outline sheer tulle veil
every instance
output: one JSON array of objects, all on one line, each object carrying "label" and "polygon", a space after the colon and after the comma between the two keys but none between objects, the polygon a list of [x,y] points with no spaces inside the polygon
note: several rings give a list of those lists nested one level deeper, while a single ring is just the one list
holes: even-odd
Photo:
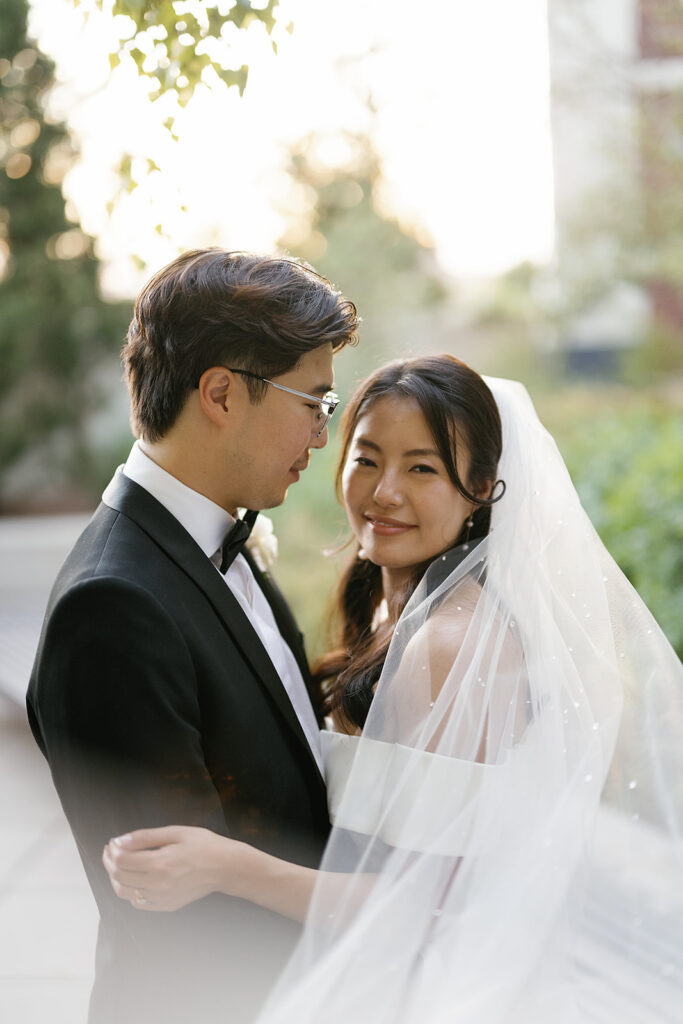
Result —
[{"label": "sheer tulle veil", "polygon": [[503,497],[493,508],[491,533],[477,544],[447,552],[429,568],[399,621],[339,806],[301,943],[262,1016],[263,1022],[432,1022],[532,1024],[584,1021],[675,1022],[683,996],[683,669],[659,627],[605,549],[581,506],[561,457],[521,384],[487,378],[502,417],[504,449],[498,473],[507,486]]}]

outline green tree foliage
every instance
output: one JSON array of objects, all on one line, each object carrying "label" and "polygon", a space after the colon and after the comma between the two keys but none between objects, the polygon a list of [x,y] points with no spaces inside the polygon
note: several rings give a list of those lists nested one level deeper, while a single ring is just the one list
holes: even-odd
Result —
[{"label": "green tree foliage", "polygon": [[582,502],[607,548],[654,615],[678,653],[683,658],[683,480],[683,424],[680,396],[638,394],[611,388],[607,391],[561,392],[548,397],[541,413],[557,438]]},{"label": "green tree foliage", "polygon": [[[189,103],[198,85],[236,87],[242,96],[250,73],[241,42],[249,29],[260,29],[273,50],[277,53],[276,27],[291,33],[293,24],[283,25],[279,17],[279,0],[71,0],[75,7],[82,11],[85,19],[95,10],[108,13],[112,20],[116,42],[108,60],[113,70],[124,62],[133,62],[142,81],[147,83],[150,102],[160,101],[156,108],[160,122],[173,140],[177,142],[176,119],[179,111]],[[139,176],[135,181],[131,175],[131,154],[123,153],[119,167],[119,193],[129,192],[142,182]],[[158,169],[152,160],[148,160],[147,174]]]},{"label": "green tree foliage", "polygon": [[75,479],[87,473],[91,450],[84,428],[88,415],[102,399],[93,378],[105,355],[115,353],[120,345],[130,313],[128,306],[104,304],[97,291],[97,266],[91,239],[67,220],[60,182],[73,157],[65,127],[45,119],[44,100],[53,80],[53,65],[27,39],[27,0],[0,0],[0,215],[2,271],[0,282],[0,414],[3,426],[0,436],[0,496],[9,470],[27,453],[59,433],[61,452]]},{"label": "green tree foliage", "polygon": [[381,208],[376,198],[381,182],[381,164],[368,137],[353,135],[334,139],[344,157],[335,167],[323,160],[326,140],[315,135],[305,138],[292,152],[289,170],[292,181],[292,206],[299,211],[290,229],[279,241],[280,246],[309,261],[355,302],[363,321],[360,347],[338,361],[338,381],[344,393],[369,370],[390,359],[448,346],[452,325],[446,303],[448,296],[432,249]]},{"label": "green tree foliage", "polygon": [[116,67],[126,55],[132,58],[141,74],[153,82],[152,100],[170,92],[182,107],[190,100],[206,69],[210,69],[227,87],[236,86],[241,94],[245,88],[249,70],[247,65],[225,66],[231,59],[231,32],[259,24],[271,35],[277,19],[278,0],[265,0],[257,4],[248,0],[236,0],[230,5],[220,0],[203,0],[193,3],[186,0],[115,0],[111,3],[100,0],[73,0],[76,7],[88,8],[93,3],[98,9],[109,8],[114,16],[120,16],[119,48],[110,55],[111,67]]}]

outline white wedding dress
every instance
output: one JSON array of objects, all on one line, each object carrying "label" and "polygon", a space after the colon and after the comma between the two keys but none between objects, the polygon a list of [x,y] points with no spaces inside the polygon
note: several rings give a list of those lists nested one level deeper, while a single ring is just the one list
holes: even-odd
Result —
[{"label": "white wedding dress", "polygon": [[683,986],[683,667],[647,609],[604,548],[583,510],[555,444],[540,423],[525,390],[511,381],[488,381],[501,414],[504,447],[498,473],[508,489],[493,509],[491,533],[469,551],[445,554],[428,569],[397,625],[361,736],[322,733],[332,827],[300,944],[264,1010],[258,1024],[593,1024],[680,1024]]},{"label": "white wedding dress", "polygon": [[[486,785],[506,785],[503,776],[513,771],[512,765],[491,765],[420,751],[401,745],[372,740],[360,747],[360,737],[324,730],[321,739],[330,821],[337,828],[367,836],[376,835],[387,845],[424,853],[428,852],[457,857],[474,854],[476,850],[472,823],[477,801]],[[362,758],[360,769],[365,778],[373,779],[373,785],[365,790],[363,801],[343,801],[357,754]],[[405,820],[410,818],[411,830],[406,833]],[[519,751],[518,760],[528,751]]]}]

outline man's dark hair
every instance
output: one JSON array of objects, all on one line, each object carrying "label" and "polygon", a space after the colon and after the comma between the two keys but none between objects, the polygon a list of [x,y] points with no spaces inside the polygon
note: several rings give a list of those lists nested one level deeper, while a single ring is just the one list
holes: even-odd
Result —
[{"label": "man's dark hair", "polygon": [[[132,424],[135,434],[151,442],[161,439],[174,424],[188,396],[205,370],[215,365],[233,366],[271,379],[292,370],[304,354],[330,342],[335,352],[357,340],[358,317],[355,305],[334,289],[330,282],[304,263],[287,257],[268,257],[213,248],[189,251],[155,274],[138,297],[122,355],[132,406]],[[245,376],[252,402],[259,402],[267,385]]]}]

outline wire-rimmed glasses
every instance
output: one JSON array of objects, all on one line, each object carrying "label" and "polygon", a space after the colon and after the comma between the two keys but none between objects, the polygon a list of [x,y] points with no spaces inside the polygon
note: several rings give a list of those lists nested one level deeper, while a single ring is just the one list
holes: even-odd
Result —
[{"label": "wire-rimmed glasses", "polygon": [[278,389],[308,400],[316,405],[319,410],[318,416],[323,418],[317,420],[315,436],[319,437],[323,432],[340,401],[335,391],[329,391],[321,397],[310,395],[280,384],[249,371],[230,367],[225,367],[232,372],[251,377],[273,386]]}]

